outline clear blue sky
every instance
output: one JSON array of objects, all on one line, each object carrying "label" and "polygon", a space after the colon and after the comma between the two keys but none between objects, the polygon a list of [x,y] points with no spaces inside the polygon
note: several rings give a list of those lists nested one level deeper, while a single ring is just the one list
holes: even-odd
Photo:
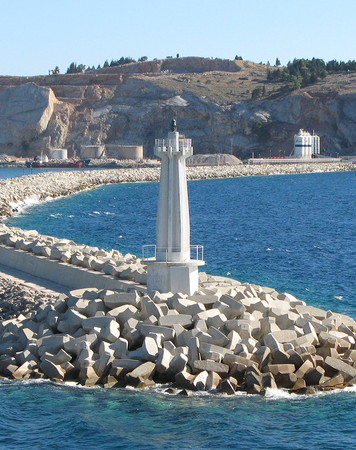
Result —
[{"label": "clear blue sky", "polygon": [[242,0],[46,0],[2,0],[0,6],[0,75],[29,75],[46,74],[58,64],[63,74],[71,62],[97,66],[106,60],[117,59],[123,56],[157,58],[163,58],[169,55],[216,57],[233,59],[237,55],[255,62],[274,62],[277,56],[283,64],[296,57],[348,60],[356,58],[356,36],[355,32],[356,0]]}]

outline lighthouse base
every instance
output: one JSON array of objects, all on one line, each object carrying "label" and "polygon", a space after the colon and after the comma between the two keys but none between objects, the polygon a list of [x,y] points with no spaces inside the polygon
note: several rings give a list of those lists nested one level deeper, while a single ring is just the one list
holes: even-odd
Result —
[{"label": "lighthouse base", "polygon": [[191,260],[188,262],[181,263],[175,262],[169,262],[147,261],[144,262],[148,264],[147,273],[147,284],[148,290],[157,290],[163,293],[171,292],[174,293],[181,293],[189,295],[193,295],[198,290],[199,284],[199,277],[198,266],[203,265],[205,261],[195,260]]}]

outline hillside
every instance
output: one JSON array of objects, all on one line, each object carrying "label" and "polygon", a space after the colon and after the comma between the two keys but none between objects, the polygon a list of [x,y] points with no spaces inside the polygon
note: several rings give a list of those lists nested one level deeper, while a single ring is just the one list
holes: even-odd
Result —
[{"label": "hillside", "polygon": [[[328,75],[323,80],[305,88],[291,92],[285,89],[281,83],[267,81],[267,66],[245,61],[235,61],[201,58],[172,58],[172,59],[135,63],[76,74],[29,77],[0,77],[0,153],[31,156],[48,147],[64,147],[73,152],[79,150],[81,144],[112,143],[143,144],[147,155],[152,154],[154,138],[166,135],[171,116],[176,116],[180,131],[192,139],[196,153],[232,153],[241,158],[249,157],[253,151],[256,156],[281,156],[290,154],[293,144],[293,135],[301,128],[314,131],[321,136],[322,147],[325,153],[356,154],[356,73],[343,73]],[[256,100],[251,99],[252,91],[259,86],[265,86],[266,96]]]}]

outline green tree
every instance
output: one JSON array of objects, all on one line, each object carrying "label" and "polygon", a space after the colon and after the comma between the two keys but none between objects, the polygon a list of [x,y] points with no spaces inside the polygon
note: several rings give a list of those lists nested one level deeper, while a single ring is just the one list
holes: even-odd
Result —
[{"label": "green tree", "polygon": [[275,66],[278,67],[282,64],[281,63],[278,57],[276,59]]},{"label": "green tree", "polygon": [[84,64],[80,64],[78,65],[74,62],[72,62],[68,68],[67,71],[68,74],[73,73],[80,73],[85,71],[86,66]]},{"label": "green tree", "polygon": [[251,97],[253,99],[261,98],[260,97],[264,96],[266,92],[265,90],[265,86],[264,85],[262,86],[258,86],[252,90]]},{"label": "green tree", "polygon": [[302,84],[302,80],[303,80],[301,76],[299,75],[292,75],[288,84],[288,87],[292,90],[297,90],[301,88]]}]

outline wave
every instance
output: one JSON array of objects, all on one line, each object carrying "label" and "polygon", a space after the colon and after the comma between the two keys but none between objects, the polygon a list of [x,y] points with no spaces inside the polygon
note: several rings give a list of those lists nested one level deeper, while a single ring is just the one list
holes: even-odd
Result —
[{"label": "wave", "polygon": [[106,211],[94,211],[90,214],[88,215],[94,215],[92,214],[99,215],[114,215],[112,216],[116,215],[115,213]]},{"label": "wave", "polygon": [[[278,401],[282,400],[295,401],[306,401],[317,398],[346,394],[356,394],[356,384],[347,388],[324,391],[319,391],[309,395],[293,393],[283,389],[275,389],[267,388],[264,396],[260,396],[255,394],[249,394],[243,391],[238,391],[231,395],[227,395],[216,390],[208,391],[189,391],[189,397],[196,398],[225,399],[232,399],[237,397],[241,397],[253,399],[262,399],[266,401]],[[57,387],[62,389],[77,390],[106,391],[103,387],[97,385],[91,386],[84,386],[76,382],[56,382],[46,379],[13,380],[4,378],[0,380],[0,387],[5,386],[14,385],[17,389],[19,386],[42,385],[45,387],[49,385]],[[136,388],[131,386],[107,389],[108,393],[116,390],[140,393],[151,392],[149,393],[173,397],[180,397],[179,393],[183,390],[179,388],[172,388],[171,384],[168,383],[164,384],[157,384],[154,386],[150,386],[143,388]]]}]

